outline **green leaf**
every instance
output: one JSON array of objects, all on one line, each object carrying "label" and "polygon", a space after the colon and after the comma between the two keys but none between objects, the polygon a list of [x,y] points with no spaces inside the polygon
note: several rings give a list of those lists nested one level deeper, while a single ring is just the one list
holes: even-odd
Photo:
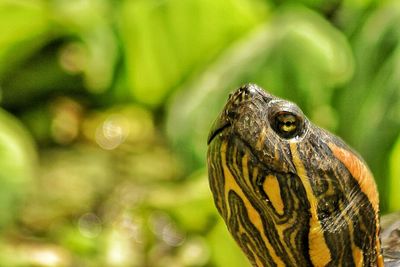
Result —
[{"label": "green leaf", "polygon": [[399,2],[393,2],[377,9],[371,13],[359,34],[354,37],[354,48],[357,68],[353,80],[341,90],[338,99],[338,110],[340,118],[339,134],[360,152],[370,166],[376,178],[381,195],[381,210],[385,211],[389,187],[387,183],[389,174],[389,153],[399,133],[400,121],[399,109],[400,101],[400,64],[400,31],[398,26],[400,22],[400,7]]},{"label": "green leaf", "polygon": [[0,75],[14,64],[20,60],[25,56],[41,46],[44,42],[48,40],[49,20],[46,6],[43,1],[35,0],[22,0],[20,1],[4,0],[0,2],[0,27],[1,31],[0,40]]},{"label": "green leaf", "polygon": [[389,196],[388,207],[388,212],[396,211],[400,211],[400,136],[399,136],[395,145],[394,146],[390,156],[390,173],[388,185]]},{"label": "green leaf", "polygon": [[0,228],[5,225],[11,222],[18,211],[18,208],[28,189],[32,181],[35,177],[37,164],[37,157],[34,144],[30,136],[19,122],[12,116],[0,108]]},{"label": "green leaf", "polygon": [[128,81],[133,95],[138,101],[151,105],[159,105],[169,92],[173,88],[194,71],[200,68],[209,61],[228,44],[251,29],[265,18],[265,7],[256,1],[232,0],[227,1],[219,0],[198,0],[188,1],[174,0],[168,1],[140,0],[138,1],[125,1],[122,7],[120,25],[127,64]]},{"label": "green leaf", "polygon": [[319,15],[307,9],[299,7],[292,7],[277,13],[275,19],[263,25],[228,49],[201,75],[187,83],[175,96],[169,106],[167,121],[167,134],[189,169],[194,166],[202,166],[205,161],[207,135],[212,122],[222,108],[230,91],[247,82],[257,83],[276,94],[296,101],[314,121],[319,118],[318,124],[333,128],[335,123],[334,116],[329,108],[332,92],[336,86],[348,80],[351,76],[353,69],[353,59],[349,45],[342,34]]}]

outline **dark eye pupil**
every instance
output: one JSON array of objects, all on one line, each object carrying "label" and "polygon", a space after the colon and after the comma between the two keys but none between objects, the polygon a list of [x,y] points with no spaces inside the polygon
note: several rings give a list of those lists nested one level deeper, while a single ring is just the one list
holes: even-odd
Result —
[{"label": "dark eye pupil", "polygon": [[292,122],[284,122],[284,125],[288,126],[293,125],[295,124]]},{"label": "dark eye pupil", "polygon": [[292,115],[279,115],[277,118],[279,126],[280,129],[285,132],[290,132],[296,129],[296,118]]},{"label": "dark eye pupil", "polygon": [[300,134],[301,123],[301,119],[299,118],[295,115],[291,113],[285,113],[281,114],[277,114],[274,119],[275,121],[272,126],[273,126],[274,130],[282,137],[287,139],[292,138]]}]

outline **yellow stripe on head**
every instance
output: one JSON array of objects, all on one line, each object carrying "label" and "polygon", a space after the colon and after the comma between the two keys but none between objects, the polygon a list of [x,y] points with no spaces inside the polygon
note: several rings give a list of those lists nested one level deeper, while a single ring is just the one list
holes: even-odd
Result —
[{"label": "yellow stripe on head", "polygon": [[[265,235],[261,217],[244,193],[241,187],[237,183],[235,178],[229,168],[227,162],[227,142],[223,142],[221,146],[221,161],[223,170],[223,174],[225,179],[225,195],[224,197],[228,211],[227,212],[227,218],[224,218],[228,226],[228,228],[231,232],[235,239],[241,247],[246,246],[241,243],[240,233],[232,232],[229,222],[231,216],[240,216],[240,214],[232,214],[228,196],[231,190],[232,191],[239,195],[245,206],[247,214],[249,218],[251,224],[258,230],[267,249],[275,263],[279,266],[284,266],[284,264],[278,256],[277,256],[273,247],[270,243]],[[256,266],[262,267],[265,265],[259,260],[261,259],[256,258],[255,261]],[[241,228],[242,232],[245,229]]]},{"label": "yellow stripe on head", "polygon": [[284,204],[281,197],[281,193],[279,183],[276,176],[272,175],[267,175],[264,181],[263,185],[263,189],[272,205],[277,213],[282,215],[284,212]]},{"label": "yellow stripe on head", "polygon": [[314,266],[326,266],[331,260],[330,251],[326,244],[323,231],[320,222],[318,218],[317,209],[317,200],[314,195],[313,192],[306,169],[304,167],[303,163],[297,150],[297,143],[291,143],[290,146],[295,167],[296,167],[297,173],[304,185],[310,205],[311,218],[310,219],[309,246],[309,252],[311,260]]}]

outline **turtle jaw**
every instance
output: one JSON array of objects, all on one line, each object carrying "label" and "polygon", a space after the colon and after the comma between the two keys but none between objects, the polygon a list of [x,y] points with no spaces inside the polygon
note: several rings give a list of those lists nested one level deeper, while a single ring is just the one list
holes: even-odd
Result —
[{"label": "turtle jaw", "polygon": [[231,125],[229,121],[225,121],[221,120],[218,118],[213,124],[211,130],[207,139],[207,145],[211,145],[210,144],[214,139],[216,137],[226,129],[230,127]]},{"label": "turtle jaw", "polygon": [[242,116],[245,112],[249,118],[251,114],[258,110],[257,105],[254,105],[250,108],[248,108],[248,104],[252,102],[256,102],[262,105],[269,103],[273,98],[273,96],[269,94],[259,87],[253,84],[246,84],[241,87],[229,96],[228,101],[224,107],[222,111],[214,122],[212,126],[207,141],[207,143],[209,146],[213,139],[221,133],[227,128],[231,128],[235,131],[234,129],[238,127],[237,122],[242,113]]}]

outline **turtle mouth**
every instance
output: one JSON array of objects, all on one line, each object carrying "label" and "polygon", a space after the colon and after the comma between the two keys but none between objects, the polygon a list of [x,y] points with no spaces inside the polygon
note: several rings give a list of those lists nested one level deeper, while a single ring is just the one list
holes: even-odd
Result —
[{"label": "turtle mouth", "polygon": [[230,127],[231,125],[231,123],[227,121],[223,123],[221,123],[217,121],[213,126],[209,134],[207,141],[207,145],[208,145],[212,142],[214,138],[224,131],[225,129]]}]

